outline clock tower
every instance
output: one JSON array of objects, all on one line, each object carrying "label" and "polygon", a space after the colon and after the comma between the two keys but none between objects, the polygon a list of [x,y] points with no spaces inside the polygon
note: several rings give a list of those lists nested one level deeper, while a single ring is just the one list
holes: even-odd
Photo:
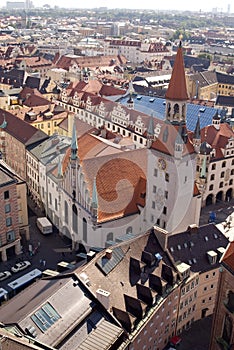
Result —
[{"label": "clock tower", "polygon": [[159,227],[166,230],[170,234],[175,234],[186,230],[190,224],[199,224],[199,218],[201,202],[201,197],[198,191],[195,190],[196,167],[196,153],[192,141],[188,138],[186,124],[186,117],[188,96],[186,86],[182,47],[180,42],[175,60],[172,74],[168,89],[166,93],[165,120],[160,133],[156,139],[152,142],[149,164],[149,193],[149,208],[150,215],[148,219],[155,223]]}]

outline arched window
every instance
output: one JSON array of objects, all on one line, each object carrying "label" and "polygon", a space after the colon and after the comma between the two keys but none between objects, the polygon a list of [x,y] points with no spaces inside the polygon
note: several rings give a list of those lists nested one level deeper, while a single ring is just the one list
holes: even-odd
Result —
[{"label": "arched window", "polygon": [[74,232],[78,233],[78,222],[77,209],[75,204],[73,204],[72,209],[72,227]]},{"label": "arched window", "polygon": [[209,186],[209,189],[210,191],[213,190],[213,186],[214,188],[213,184]]},{"label": "arched window", "polygon": [[174,116],[177,116],[175,115],[179,113],[179,105],[176,103],[174,106]]},{"label": "arched window", "polygon": [[132,232],[132,227],[131,226],[127,228],[126,233],[127,234],[131,234]]},{"label": "arched window", "polygon": [[87,222],[86,218],[83,218],[83,239],[87,244]]},{"label": "arched window", "polygon": [[168,104],[167,114],[170,118],[171,107],[171,104],[169,102]]},{"label": "arched window", "polygon": [[113,241],[113,232],[109,232],[107,235],[106,241]]},{"label": "arched window", "polygon": [[64,215],[66,224],[68,224],[68,205],[66,200],[64,203]]}]

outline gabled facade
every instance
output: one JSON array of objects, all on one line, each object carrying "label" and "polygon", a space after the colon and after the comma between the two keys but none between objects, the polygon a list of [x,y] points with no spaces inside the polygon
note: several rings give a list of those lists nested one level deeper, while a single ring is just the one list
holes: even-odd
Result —
[{"label": "gabled facade", "polygon": [[226,123],[221,123],[221,118],[217,113],[215,117],[214,116],[212,125],[207,126],[201,130],[200,137],[200,145],[198,148],[199,152],[197,158],[196,181],[199,189],[202,195],[202,204],[203,206],[220,201],[227,201],[233,198],[234,192],[233,182],[234,180],[234,133],[231,127]]},{"label": "gabled facade", "polygon": [[1,150],[2,157],[6,162],[22,179],[26,180],[27,176],[26,165],[26,149],[31,147],[44,140],[48,137],[46,134],[21,120],[10,113],[2,110],[0,110],[0,121],[1,143]]},{"label": "gabled facade", "polygon": [[1,180],[0,189],[0,198],[1,202],[0,205],[1,210],[0,221],[0,257],[2,261],[7,261],[8,257],[8,254],[13,253],[18,256],[21,252],[21,246],[20,241],[22,234],[27,239],[29,239],[28,214],[27,210],[26,185],[25,181],[21,179],[1,160],[0,167],[0,175]]}]

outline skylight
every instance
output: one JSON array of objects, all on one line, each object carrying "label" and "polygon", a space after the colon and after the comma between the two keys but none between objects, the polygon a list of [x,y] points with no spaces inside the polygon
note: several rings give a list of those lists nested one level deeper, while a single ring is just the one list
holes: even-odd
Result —
[{"label": "skylight", "polygon": [[60,318],[62,318],[60,316],[52,306],[48,303],[47,303],[44,305],[31,316],[31,318],[33,321],[37,326],[43,333],[48,329]]}]

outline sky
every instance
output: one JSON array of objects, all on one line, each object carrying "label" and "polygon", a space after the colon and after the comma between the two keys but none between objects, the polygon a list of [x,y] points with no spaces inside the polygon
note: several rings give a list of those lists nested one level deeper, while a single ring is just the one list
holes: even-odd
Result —
[{"label": "sky", "polygon": [[[176,10],[207,11],[211,12],[213,8],[217,8],[218,12],[228,12],[228,4],[232,4],[232,0],[226,0],[222,1],[218,0],[209,1],[199,0],[194,1],[178,0],[171,0],[157,1],[147,0],[143,1],[135,0],[116,0],[118,1],[100,0],[99,1],[93,0],[80,1],[74,0],[49,0],[48,2],[45,0],[32,0],[35,7],[36,6],[43,6],[43,4],[49,4],[52,8],[56,5],[60,7],[73,8],[93,8],[97,7],[118,8],[141,9],[168,10]],[[231,6],[231,11],[234,11],[233,6]]]}]

